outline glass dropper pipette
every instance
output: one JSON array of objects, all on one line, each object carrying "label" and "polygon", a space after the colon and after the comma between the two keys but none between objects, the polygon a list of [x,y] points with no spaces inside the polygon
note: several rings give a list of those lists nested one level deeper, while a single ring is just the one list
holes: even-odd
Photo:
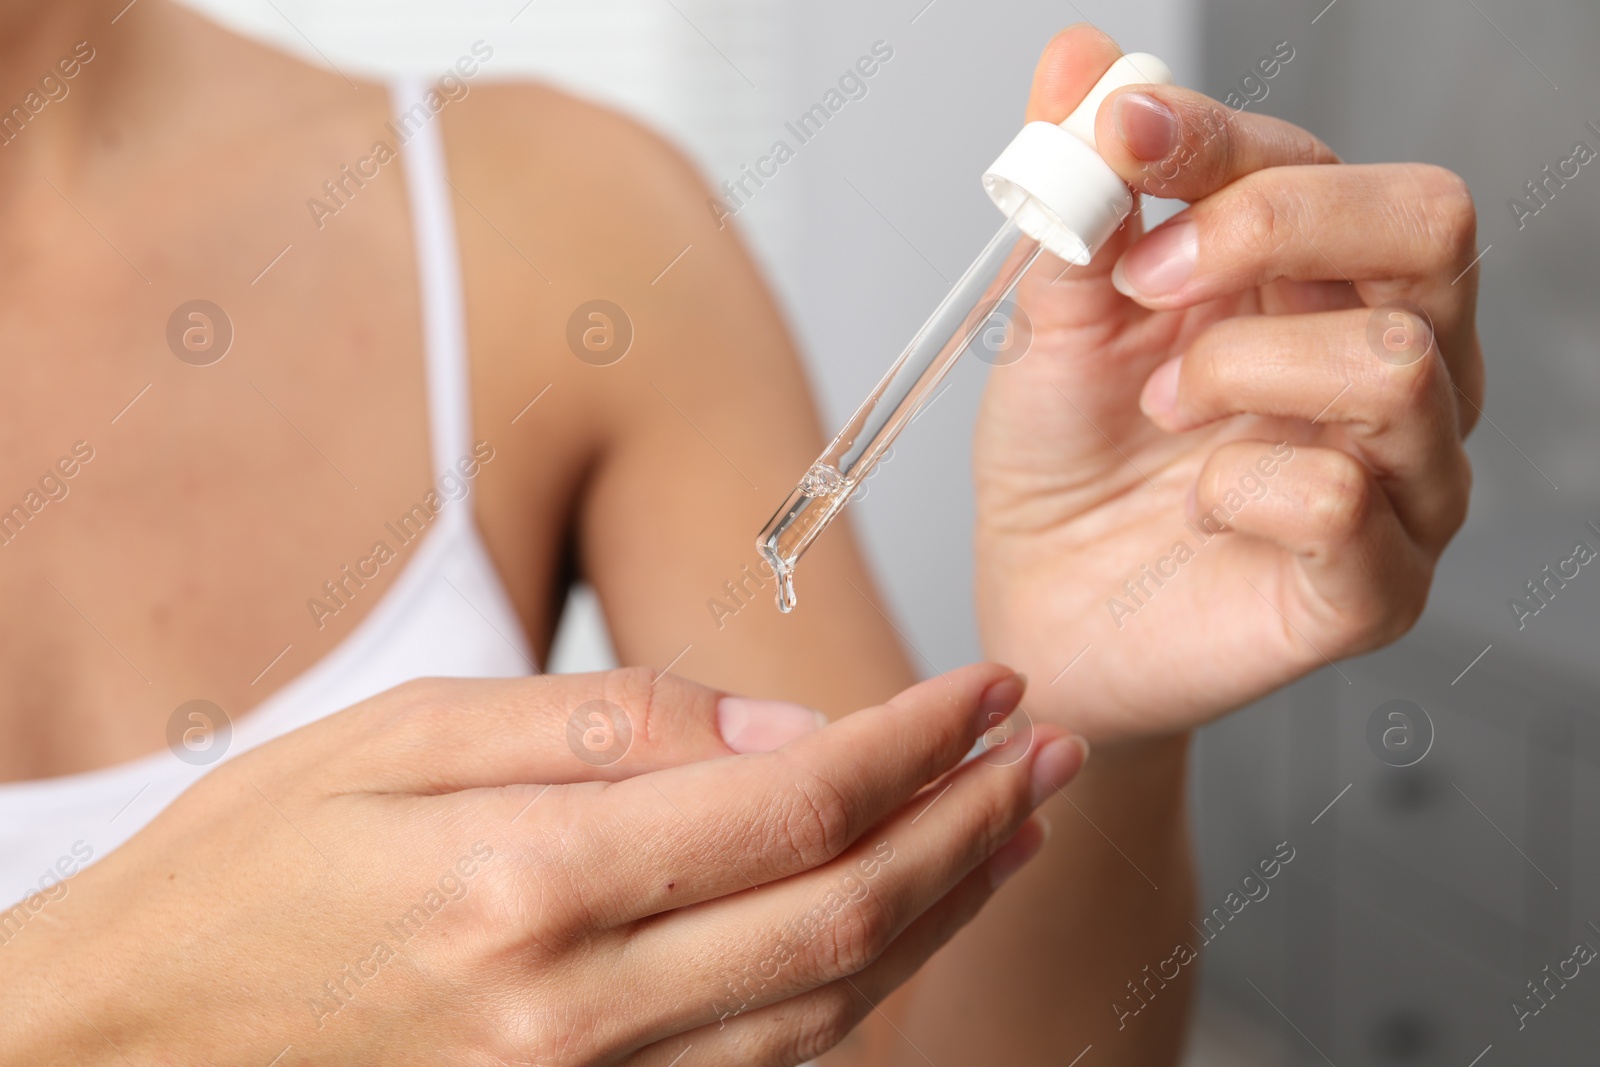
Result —
[{"label": "glass dropper pipette", "polygon": [[795,604],[793,572],[796,561],[844,506],[854,489],[865,479],[905,425],[927,404],[941,380],[984,328],[992,313],[1009,295],[1044,248],[1037,240],[1025,235],[1014,220],[1009,219],[945,297],[888,372],[803,477],[758,538],[757,547],[778,578],[778,608],[787,613]]},{"label": "glass dropper pipette", "polygon": [[984,187],[1008,219],[959,279],[892,366],[796,486],[759,535],[756,547],[777,578],[779,611],[789,612],[795,607],[794,570],[799,558],[838,514],[903,429],[933,397],[935,389],[1044,250],[1073,264],[1086,264],[1132,210],[1133,198],[1128,186],[1097,154],[1093,128],[1100,103],[1114,90],[1130,84],[1171,83],[1172,73],[1160,59],[1142,52],[1118,59],[1073,113],[1058,126],[1045,122],[1029,122],[984,176]]}]

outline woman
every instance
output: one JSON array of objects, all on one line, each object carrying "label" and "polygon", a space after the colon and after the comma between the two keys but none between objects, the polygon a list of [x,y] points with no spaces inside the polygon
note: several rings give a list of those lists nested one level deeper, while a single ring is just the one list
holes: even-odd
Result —
[{"label": "woman", "polygon": [[[1429,166],[1344,167],[1309,133],[1175,89],[1135,86],[1102,105],[1096,134],[1106,159],[1134,186],[1194,205],[1147,237],[1133,224],[1086,270],[1040,265],[1021,294],[1036,331],[1030,355],[993,375],[977,440],[979,591],[986,654],[1030,675],[1031,743],[951,771],[966,747],[1018,705],[1024,682],[1004,667],[970,667],[918,687],[848,536],[834,533],[809,555],[805,607],[792,619],[752,608],[714,626],[703,606],[749,563],[749,535],[821,444],[813,417],[767,397],[804,395],[794,351],[735,236],[705,212],[706,190],[675,152],[622,119],[536,86],[482,84],[483,42],[435,90],[378,87],[305,67],[161,1],[3,0],[3,99],[19,101],[0,151],[6,442],[0,476],[23,510],[6,529],[0,766],[9,884],[39,890],[0,921],[0,1062],[797,1063],[841,1040],[836,1062],[1057,1062],[1093,1042],[1103,1062],[1164,1063],[1180,1048],[1187,974],[1170,983],[1135,1026],[1105,1006],[1182,935],[1192,901],[1181,799],[1187,731],[1313,668],[1393,638],[1421,611],[1434,561],[1465,513],[1469,475],[1460,442],[1481,398],[1471,201],[1459,179]],[[574,572],[598,589],[620,658],[702,680],[714,690],[647,669],[573,678],[399,683],[424,675],[509,679],[543,659]],[[1049,44],[1035,79],[1029,118],[1062,119],[1118,54],[1104,34],[1078,26]],[[1013,873],[1004,896],[894,998],[883,1001]],[[1062,806],[1050,848],[1028,812]],[[814,719],[878,704],[824,731]]]}]

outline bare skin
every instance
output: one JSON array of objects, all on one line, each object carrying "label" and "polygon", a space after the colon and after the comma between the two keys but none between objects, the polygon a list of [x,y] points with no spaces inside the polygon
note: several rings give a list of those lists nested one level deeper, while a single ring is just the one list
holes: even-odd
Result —
[{"label": "bare skin", "polygon": [[[0,103],[16,100],[80,40],[97,50],[71,88],[0,155],[0,352],[11,387],[0,401],[0,505],[8,506],[79,439],[96,450],[70,487],[0,551],[0,596],[19,607],[0,621],[0,781],[74,773],[160,750],[171,709],[201,694],[239,715],[336,646],[402,569],[395,564],[320,628],[305,601],[431,487],[417,286],[401,159],[318,229],[305,202],[380,137],[389,104],[380,88],[308,68],[156,0],[143,0],[112,26],[121,3],[0,3]],[[1131,331],[1086,375],[1061,360],[1139,312],[1108,280],[1126,237],[1077,284],[1024,296],[1042,331],[1033,356],[996,378],[980,448],[980,595],[987,652],[1036,678],[1031,711],[1103,741],[1101,755],[1050,812],[1056,837],[980,919],[832,1055],[839,1064],[922,1062],[918,1048],[939,1047],[941,1063],[1062,1063],[1092,1040],[1105,1063],[1169,1063],[1182,1047],[1183,985],[1121,1033],[1106,1002],[1182,933],[1192,902],[1181,789],[1188,730],[1320,664],[1273,613],[1284,609],[1340,655],[1394,636],[1420,610],[1432,564],[1465,506],[1466,468],[1449,465],[1466,421],[1428,390],[1390,392],[1383,416],[1421,410],[1427,432],[1398,451],[1434,457],[1434,467],[1398,478],[1360,435],[1311,440],[1386,476],[1316,478],[1281,498],[1276,523],[1235,531],[1230,564],[1325,581],[1267,587],[1276,605],[1235,599],[1228,640],[1273,639],[1248,676],[1210,674],[1205,644],[1185,643],[1160,673],[1131,638],[1075,676],[1074,700],[1046,685],[1087,636],[1094,611],[1048,593],[1102,591],[1085,576],[1138,570],[1153,536],[1182,521],[1185,493],[1253,417],[1309,421],[1303,400],[1322,383],[1286,380],[1284,395],[1255,394],[1244,412],[1208,406],[1188,361],[1179,395],[1200,400],[1178,418],[1140,390],[1202,327],[1230,314],[1307,308],[1284,246],[1259,253],[1257,275],[1142,304],[1166,312],[1265,283],[1278,304],[1251,296]],[[809,411],[766,398],[804,396],[803,376],[778,316],[732,232],[715,227],[698,177],[669,147],[620,118],[539,87],[475,85],[442,113],[466,289],[475,435],[496,450],[475,483],[475,515],[538,658],[545,658],[569,578],[579,571],[598,588],[621,660],[673,670],[728,691],[797,701],[836,715],[886,700],[913,677],[848,533],[833,532],[808,556],[807,604],[787,619],[756,603],[718,627],[704,605],[752,562],[750,536],[822,442]],[[1050,45],[1035,83],[1034,117],[1063,116],[1116,54],[1108,39],[1080,27]],[[599,369],[576,360],[564,340],[571,310],[599,295],[628,309],[639,339],[622,363]],[[224,306],[239,333],[228,357],[206,369],[179,363],[163,338],[172,309],[199,296]],[[1396,279],[1443,272],[1464,250],[1458,225],[1423,228],[1371,266]],[[1103,425],[1153,457],[1158,486],[1145,496],[1066,405],[1039,406],[1052,379]],[[1470,400],[1482,388],[1469,299],[1434,314],[1450,365]],[[1387,545],[1404,574],[1316,566],[1333,526],[1342,559],[1361,560]],[[1229,171],[1197,164],[1190,199],[1210,197]],[[1428,483],[1440,488],[1419,524],[1396,529],[1393,516],[1414,515]],[[1091,818],[1162,889],[1154,893],[1088,822]],[[1359,230],[1361,204],[1317,225]],[[1190,604],[1185,595],[1156,602],[1160,620]],[[1131,521],[1140,536],[1100,539],[1106,528]],[[1315,191],[1320,178],[1298,173],[1288,187]],[[1261,152],[1256,168],[1299,161]],[[1107,153],[1132,182],[1140,167]],[[1055,478],[1094,473],[1087,488]]]},{"label": "bare skin", "polygon": [[[382,134],[390,103],[378,86],[352,87],[163,4],[139,6],[113,28],[99,5],[36,11],[53,24],[33,53],[5,63],[12,74],[48,66],[76,40],[106,41],[59,102],[6,148],[0,187],[7,215],[0,329],[12,379],[0,479],[18,497],[79,438],[97,450],[61,502],[7,546],[0,595],[31,610],[5,623],[0,679],[17,698],[0,717],[0,778],[41,777],[108,765],[158,749],[171,708],[200,694],[237,713],[336,647],[402,569],[395,564],[320,629],[305,603],[431,489],[416,273],[401,161],[388,166],[319,231],[305,203]],[[793,353],[742,249],[705,213],[697,179],[676,153],[624,120],[535,86],[478,86],[443,112],[468,299],[475,435],[496,450],[477,481],[477,519],[540,659],[547,653],[573,560],[599,589],[622,660],[663,665],[692,642],[677,670],[838,711],[860,705],[863,689],[884,697],[910,678],[890,632],[841,579],[872,588],[846,538],[825,550],[838,580],[794,623],[754,610],[717,633],[704,603],[753,558],[747,545],[772,505],[702,439],[697,425],[759,485],[778,487],[818,444],[805,410],[759,404],[765,387],[805,395]],[[642,340],[621,364],[599,369],[576,360],[564,341],[569,312],[599,292],[628,309]],[[202,294],[227,310],[238,332],[230,355],[207,369],[179,363],[163,341],[167,315]],[[98,100],[95,79],[117,78],[116,63],[148,63],[138,48],[186,55],[161,82]],[[797,637],[819,657],[855,649],[861,672],[804,672],[782,648]],[[651,279],[689,243],[696,246],[658,286]],[[289,643],[291,651],[255,686],[260,670]],[[513,426],[511,419],[548,385],[544,399]],[[112,426],[111,420],[148,383],[150,390]],[[580,208],[605,201],[610,218]],[[285,258],[251,283],[286,244]],[[19,76],[3,98],[23,97]]]},{"label": "bare skin", "polygon": [[[697,1062],[722,1066],[799,1062],[833,1045],[974,912],[1044,841],[1028,813],[1083,765],[1083,744],[1057,731],[1015,763],[955,766],[994,714],[1008,714],[1024,691],[1015,674],[982,664],[931,680],[823,732],[810,711],[734,755],[718,693],[647,669],[514,680],[429,679],[405,684],[225,763],[42,910],[0,959],[9,1008],[0,1018],[0,1064],[283,1062],[290,1065],[363,1064],[606,1063],[661,1067],[693,1048]],[[564,710],[594,698],[609,699],[642,726],[637,745],[601,769],[571,758]],[[916,792],[947,792],[936,811]]]}]

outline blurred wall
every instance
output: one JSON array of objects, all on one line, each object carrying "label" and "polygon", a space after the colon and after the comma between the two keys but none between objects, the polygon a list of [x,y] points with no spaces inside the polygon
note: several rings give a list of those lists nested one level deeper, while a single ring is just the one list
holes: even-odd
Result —
[{"label": "blurred wall", "polygon": [[[1459,1064],[1594,1062],[1600,1022],[1600,967],[1550,991],[1550,1006],[1520,1020],[1512,1003],[1567,960],[1580,940],[1600,950],[1600,740],[1595,713],[1600,674],[1600,568],[1586,567],[1531,618],[1509,607],[1544,570],[1569,558],[1580,539],[1599,549],[1600,447],[1597,279],[1600,275],[1600,165],[1589,164],[1530,219],[1507,206],[1547,166],[1568,158],[1580,139],[1599,152],[1600,82],[1600,10],[1589,0],[1415,0],[1411,2],[1206,0],[1202,29],[1207,91],[1225,93],[1275,41],[1289,40],[1298,52],[1258,108],[1308,126],[1351,163],[1420,159],[1453,168],[1469,181],[1479,208],[1482,298],[1478,317],[1488,361],[1489,395],[1469,448],[1477,479],[1471,517],[1440,565],[1430,607],[1417,631],[1391,650],[1320,674],[1204,732],[1197,755],[1197,820],[1209,907],[1270,843],[1289,839],[1300,852],[1269,900],[1247,910],[1207,952],[1210,1001],[1246,1014],[1278,1036],[1269,1063]],[[1389,700],[1407,700],[1420,737],[1431,720],[1432,749],[1413,767],[1388,766],[1368,738],[1369,723]]]}]

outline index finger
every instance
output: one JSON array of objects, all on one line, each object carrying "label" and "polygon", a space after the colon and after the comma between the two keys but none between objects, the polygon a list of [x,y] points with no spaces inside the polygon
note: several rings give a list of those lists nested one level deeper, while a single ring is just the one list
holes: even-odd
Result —
[{"label": "index finger", "polygon": [[541,822],[563,842],[562,864],[587,910],[612,926],[797,874],[836,858],[862,834],[960,761],[987,726],[1010,713],[1022,696],[1023,680],[1005,667],[988,664],[966,667],[907,689],[885,705],[859,712],[773,752],[738,756],[659,771],[613,784],[562,787],[554,803],[544,801]]}]

